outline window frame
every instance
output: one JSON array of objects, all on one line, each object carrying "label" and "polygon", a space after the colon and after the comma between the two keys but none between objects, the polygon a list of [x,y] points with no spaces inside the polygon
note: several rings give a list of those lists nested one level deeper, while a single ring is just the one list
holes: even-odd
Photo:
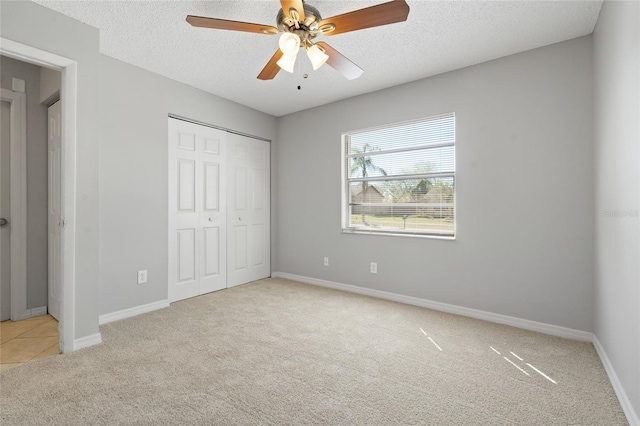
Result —
[{"label": "window frame", "polygon": [[[457,236],[457,183],[457,164],[456,147],[457,143],[456,126],[456,114],[452,112],[410,120],[344,132],[341,135],[341,233],[348,234],[377,235],[422,238],[445,240],[455,240]],[[454,133],[453,142],[438,142],[424,145],[383,150],[379,155],[398,153],[441,147],[452,146],[454,150],[453,158],[454,162],[453,172],[441,172],[406,175],[412,178],[435,178],[444,177],[453,179],[453,234],[440,234],[436,232],[412,230],[413,231],[393,230],[387,231],[349,226],[351,218],[350,199],[351,195],[350,184],[354,182],[362,182],[364,178],[349,178],[349,159],[354,156],[349,154],[349,138],[355,134],[393,128],[440,119],[446,117],[454,117]],[[372,177],[365,181],[380,181],[401,180],[408,179],[397,177],[387,178],[381,177]]]}]

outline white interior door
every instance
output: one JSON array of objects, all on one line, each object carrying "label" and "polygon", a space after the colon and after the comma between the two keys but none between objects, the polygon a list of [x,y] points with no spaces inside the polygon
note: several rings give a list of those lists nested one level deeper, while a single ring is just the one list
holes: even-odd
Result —
[{"label": "white interior door", "polygon": [[226,244],[226,132],[172,118],[169,119],[169,298],[171,302],[226,288]]},{"label": "white interior door", "polygon": [[[10,150],[11,106],[9,102],[1,101],[0,152],[0,218],[10,221],[10,181],[11,177],[10,166]],[[10,319],[11,315],[11,273],[10,269],[11,265],[11,243],[9,223],[8,222],[4,225],[0,226],[0,321],[4,321]]]},{"label": "white interior door", "polygon": [[48,311],[55,319],[60,320],[61,280],[61,229],[62,225],[61,206],[61,100],[49,107],[48,112],[48,228]]},{"label": "white interior door", "polygon": [[228,226],[228,288],[270,276],[270,146],[268,142],[229,133],[228,140],[228,180],[229,184],[228,201],[229,205]]}]

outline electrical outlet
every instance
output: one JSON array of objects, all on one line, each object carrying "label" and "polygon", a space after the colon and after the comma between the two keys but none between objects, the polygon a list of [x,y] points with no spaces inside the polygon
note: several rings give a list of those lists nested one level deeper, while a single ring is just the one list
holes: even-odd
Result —
[{"label": "electrical outlet", "polygon": [[373,274],[377,274],[377,263],[375,262],[371,262],[370,267],[370,272]]},{"label": "electrical outlet", "polygon": [[329,259],[328,257],[324,257],[324,266],[327,267],[329,266]]},{"label": "electrical outlet", "polygon": [[142,284],[147,283],[147,270],[141,270],[137,272],[137,282],[138,284]]}]

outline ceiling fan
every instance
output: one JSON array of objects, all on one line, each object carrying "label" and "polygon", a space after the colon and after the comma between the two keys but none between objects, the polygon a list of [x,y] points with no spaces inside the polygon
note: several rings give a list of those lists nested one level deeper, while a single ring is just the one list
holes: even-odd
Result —
[{"label": "ceiling fan", "polygon": [[299,49],[304,47],[315,71],[326,62],[349,80],[357,78],[363,73],[362,69],[326,43],[313,41],[318,35],[331,36],[348,32],[405,21],[408,17],[409,7],[405,0],[396,0],[324,19],[316,8],[300,0],[279,0],[282,6],[277,16],[277,27],[266,25],[198,16],[188,15],[186,21],[195,27],[240,31],[270,35],[281,34],[279,41],[279,48],[256,78],[263,80],[273,79],[282,68],[292,74]]}]

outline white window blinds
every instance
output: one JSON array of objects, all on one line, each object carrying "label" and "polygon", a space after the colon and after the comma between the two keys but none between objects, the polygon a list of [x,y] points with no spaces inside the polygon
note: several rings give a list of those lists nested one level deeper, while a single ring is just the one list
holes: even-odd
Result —
[{"label": "white window blinds", "polygon": [[455,115],[451,113],[421,120],[344,134],[344,158],[343,183],[345,188],[343,203],[343,231],[350,232],[455,236]]}]

